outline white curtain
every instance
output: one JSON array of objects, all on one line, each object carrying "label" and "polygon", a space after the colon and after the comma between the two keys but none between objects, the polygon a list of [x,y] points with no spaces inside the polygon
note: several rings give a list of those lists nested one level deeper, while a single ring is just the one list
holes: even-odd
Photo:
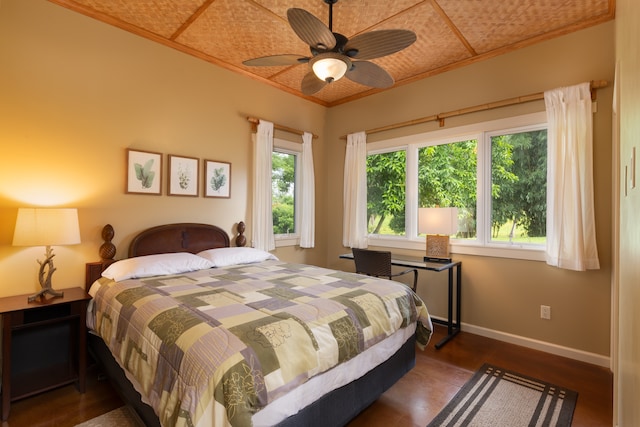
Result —
[{"label": "white curtain", "polygon": [[257,131],[254,135],[254,179],[252,241],[253,247],[267,251],[275,249],[275,240],[273,232],[272,201],[272,163],[273,141],[273,123],[262,120],[261,119],[257,127]]},{"label": "white curtain", "polygon": [[578,85],[551,90],[544,93],[548,124],[547,217],[547,241],[546,256],[547,264],[567,269],[581,271],[589,269],[599,269],[599,263],[596,242],[593,188],[592,115],[592,104],[589,82]]},{"label": "white curtain", "polygon": [[300,248],[313,248],[315,245],[315,183],[312,144],[313,135],[308,132],[304,132],[302,138],[303,142],[302,146],[301,185],[301,190],[300,194],[301,200]]},{"label": "white curtain", "polygon": [[343,218],[343,245],[347,247],[364,248],[368,247],[367,230],[367,192],[366,159],[367,154],[366,147],[366,136],[365,131],[347,135],[347,141],[344,171],[343,207],[344,211]]}]

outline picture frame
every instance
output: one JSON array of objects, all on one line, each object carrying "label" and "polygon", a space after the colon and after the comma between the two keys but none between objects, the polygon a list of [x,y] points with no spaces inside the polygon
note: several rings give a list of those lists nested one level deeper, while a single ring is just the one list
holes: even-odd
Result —
[{"label": "picture frame", "polygon": [[161,195],[162,169],[162,153],[130,149],[126,149],[127,164],[125,193],[130,194],[138,194]]},{"label": "picture frame", "polygon": [[231,163],[222,161],[210,160],[204,159],[204,197],[225,198],[230,198],[231,182]]},{"label": "picture frame", "polygon": [[167,194],[173,196],[178,196],[197,197],[199,194],[199,159],[197,158],[173,155],[168,154],[168,173]]}]

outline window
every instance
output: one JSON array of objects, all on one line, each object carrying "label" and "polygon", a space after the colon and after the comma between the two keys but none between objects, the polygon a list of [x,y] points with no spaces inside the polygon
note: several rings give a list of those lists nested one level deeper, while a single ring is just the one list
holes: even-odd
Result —
[{"label": "window", "polygon": [[424,236],[419,236],[417,220],[419,207],[458,207],[458,231],[452,240],[453,252],[532,259],[542,259],[546,236],[546,117],[543,112],[529,115],[389,140],[369,143],[367,161],[369,241],[372,245],[418,249],[424,248]]},{"label": "window", "polygon": [[405,150],[367,155],[367,202],[368,230],[369,234],[386,235],[405,235],[405,192],[406,170],[406,155]]},{"label": "window", "polygon": [[491,227],[490,241],[501,242],[531,244],[546,244],[546,165],[547,133],[545,129],[504,134],[489,135],[491,147]]},{"label": "window", "polygon": [[448,142],[436,145],[430,145],[418,148],[418,207],[458,207],[458,237],[463,238],[476,238],[477,164],[477,149],[478,143],[476,139]]},{"label": "window", "polygon": [[[286,141],[274,139],[274,147],[272,155],[272,203],[273,229],[276,240],[291,239],[296,239],[298,235],[298,227],[299,221],[297,205],[297,196],[299,189],[299,176],[301,152],[301,144],[293,143]],[[277,246],[280,246],[277,241]]]}]

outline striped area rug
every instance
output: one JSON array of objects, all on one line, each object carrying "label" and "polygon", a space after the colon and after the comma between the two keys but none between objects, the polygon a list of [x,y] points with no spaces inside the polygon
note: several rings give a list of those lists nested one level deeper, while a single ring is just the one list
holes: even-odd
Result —
[{"label": "striped area rug", "polygon": [[135,413],[134,410],[127,406],[123,406],[113,410],[90,420],[77,425],[74,427],[144,427],[144,424],[139,419]]},{"label": "striped area rug", "polygon": [[536,426],[567,427],[571,425],[577,397],[577,392],[491,365],[485,363],[427,427],[532,427]]}]

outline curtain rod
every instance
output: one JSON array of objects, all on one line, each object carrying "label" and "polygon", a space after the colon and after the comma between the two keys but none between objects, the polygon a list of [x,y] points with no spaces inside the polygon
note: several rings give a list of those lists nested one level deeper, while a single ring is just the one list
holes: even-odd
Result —
[{"label": "curtain rod", "polygon": [[[274,129],[280,130],[299,135],[303,136],[304,132],[304,131],[277,124],[274,123]],[[259,124],[260,120],[259,118],[251,117],[247,117],[247,120],[253,125],[252,127],[252,131],[255,132],[257,131],[257,125]],[[314,134],[312,134],[312,135],[313,140],[318,138],[318,136]]]},{"label": "curtain rod", "polygon": [[[442,113],[412,120],[399,123],[371,129],[364,131],[367,135],[419,124],[432,121],[439,121],[440,127],[444,127],[446,118],[482,111],[539,100],[544,99],[544,92],[534,93],[535,94],[526,95],[479,105]],[[606,87],[609,83],[605,80],[590,81],[592,100],[596,100],[596,95],[595,90]],[[346,140],[348,135],[342,135],[340,139]]]}]

